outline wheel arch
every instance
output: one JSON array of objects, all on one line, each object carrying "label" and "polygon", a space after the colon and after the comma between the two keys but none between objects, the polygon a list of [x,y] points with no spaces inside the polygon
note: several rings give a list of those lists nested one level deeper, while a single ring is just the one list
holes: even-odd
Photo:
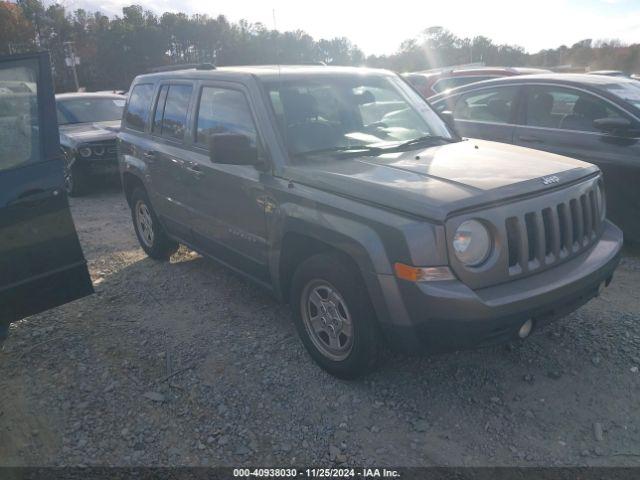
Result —
[{"label": "wheel arch", "polygon": [[122,175],[122,181],[123,191],[128,204],[131,206],[131,197],[133,192],[135,188],[140,187],[146,190],[144,183],[138,176],[130,172],[124,172]]},{"label": "wheel arch", "polygon": [[352,265],[363,282],[370,297],[379,321],[386,321],[389,315],[377,274],[391,274],[391,268],[381,240],[371,228],[349,219],[336,216],[330,219],[325,214],[323,221],[330,220],[326,226],[300,218],[289,218],[284,222],[278,241],[271,244],[276,245],[270,258],[273,283],[276,295],[281,301],[288,302],[293,274],[302,261],[318,253],[333,252],[341,254]]}]

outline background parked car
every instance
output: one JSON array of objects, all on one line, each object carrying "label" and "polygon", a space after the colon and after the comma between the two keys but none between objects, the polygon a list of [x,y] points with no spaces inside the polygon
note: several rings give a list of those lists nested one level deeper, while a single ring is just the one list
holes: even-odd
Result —
[{"label": "background parked car", "polygon": [[616,77],[628,77],[630,76],[626,73],[622,71],[616,70],[599,70],[595,71],[591,71],[587,73],[594,75],[598,75]]},{"label": "background parked car", "polygon": [[459,88],[430,99],[438,112],[450,111],[458,131],[462,136],[486,139],[526,146],[584,160],[598,165],[604,173],[609,217],[622,228],[627,239],[640,242],[640,126],[640,83],[631,79],[598,75],[576,74],[547,74],[491,80]]},{"label": "background parked car", "polygon": [[97,177],[118,179],[116,136],[120,126],[123,108],[126,100],[125,96],[109,93],[68,93],[56,95],[56,105],[61,147],[65,166],[65,184],[68,194],[74,196],[86,193],[91,180]]},{"label": "background parked car", "polygon": [[468,67],[462,66],[456,67],[403,74],[404,78],[410,83],[426,98],[427,98],[450,89],[485,80],[502,77],[529,74],[544,73],[550,71],[541,69],[513,67]]}]

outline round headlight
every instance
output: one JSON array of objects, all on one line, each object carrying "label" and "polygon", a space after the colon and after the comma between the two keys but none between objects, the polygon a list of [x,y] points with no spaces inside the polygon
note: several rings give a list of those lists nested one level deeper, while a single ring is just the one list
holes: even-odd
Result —
[{"label": "round headlight", "polygon": [[455,254],[459,261],[468,266],[477,266],[483,263],[488,257],[490,253],[492,244],[489,232],[485,226],[480,222],[476,220],[466,220],[457,229],[454,235],[453,242],[453,246]]},{"label": "round headlight", "polygon": [[95,155],[100,156],[104,155],[105,151],[105,148],[102,146],[96,146],[98,147],[93,147],[93,149],[92,150]]},{"label": "round headlight", "polygon": [[92,153],[91,149],[88,147],[83,147],[78,149],[78,153],[83,157],[90,157]]}]

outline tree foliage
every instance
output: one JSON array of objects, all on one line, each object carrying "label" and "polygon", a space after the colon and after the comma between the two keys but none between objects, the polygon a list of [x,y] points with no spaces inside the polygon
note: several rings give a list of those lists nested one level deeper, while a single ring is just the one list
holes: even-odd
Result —
[{"label": "tree foliage", "polygon": [[615,40],[583,40],[570,47],[564,46],[528,55],[522,47],[495,43],[487,37],[462,38],[441,27],[436,26],[425,29],[419,38],[405,40],[395,54],[368,57],[345,37],[316,40],[302,30],[282,32],[267,28],[263,24],[244,21],[230,22],[223,16],[191,15],[169,12],[158,15],[136,4],[124,7],[121,15],[110,18],[101,13],[82,10],[68,11],[60,4],[45,5],[41,0],[17,0],[17,4],[0,0],[0,55],[44,49],[51,52],[56,89],[60,91],[73,89],[73,80],[70,69],[65,65],[65,44],[71,41],[81,62],[77,69],[80,84],[90,90],[127,88],[134,76],[157,66],[187,63],[212,62],[218,65],[251,64],[292,64],[321,62],[338,65],[367,65],[405,72],[483,61],[487,65],[556,67],[566,65],[583,69],[617,69],[633,72],[640,71],[640,45],[626,46]]}]

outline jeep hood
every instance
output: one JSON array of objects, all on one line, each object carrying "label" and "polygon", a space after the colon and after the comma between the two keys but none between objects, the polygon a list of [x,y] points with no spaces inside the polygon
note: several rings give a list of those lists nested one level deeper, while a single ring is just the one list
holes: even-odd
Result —
[{"label": "jeep hood", "polygon": [[59,125],[60,140],[63,145],[74,147],[81,144],[113,140],[116,138],[121,122],[119,120],[115,121]]},{"label": "jeep hood", "polygon": [[491,205],[519,197],[543,192],[597,173],[598,167],[585,162],[545,152],[501,143],[471,139],[450,144],[405,152],[387,153],[376,156],[348,157],[333,160],[309,159],[303,163],[286,167],[283,176],[288,179],[323,190],[438,221],[443,221],[450,215],[465,209]]}]

